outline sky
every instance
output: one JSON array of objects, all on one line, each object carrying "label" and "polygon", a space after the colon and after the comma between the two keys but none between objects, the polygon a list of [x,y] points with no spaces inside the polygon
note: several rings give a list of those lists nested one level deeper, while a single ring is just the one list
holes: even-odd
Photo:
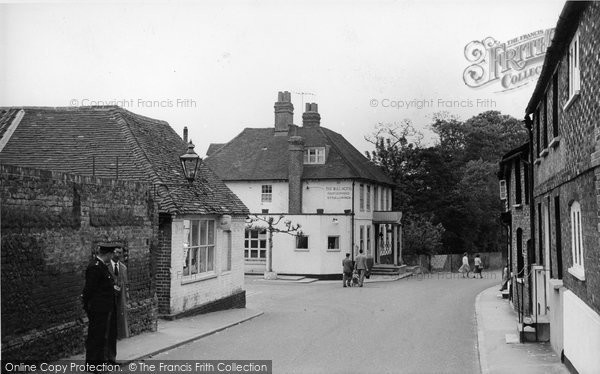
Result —
[{"label": "sky", "polygon": [[176,1],[92,3],[85,2],[0,3],[0,106],[44,106],[119,105],[135,113],[167,121],[180,134],[186,125],[199,155],[204,155],[210,143],[226,143],[247,127],[271,127],[274,122],[273,106],[279,91],[291,91],[294,108],[294,123],[300,125],[304,102],[317,102],[321,116],[321,125],[344,135],[361,152],[373,148],[363,137],[373,133],[376,125],[400,123],[408,118],[418,130],[426,133],[426,141],[434,141],[429,129],[434,114],[441,111],[465,119],[487,110],[495,110],[521,118],[535,85],[535,75],[526,85],[506,91],[497,81],[479,88],[467,87],[462,74],[471,63],[465,56],[465,48],[469,43],[491,37],[502,43],[530,33],[555,27],[565,1],[549,0],[494,1],[480,0],[448,1],[435,0],[411,1],[204,1],[200,3]]}]

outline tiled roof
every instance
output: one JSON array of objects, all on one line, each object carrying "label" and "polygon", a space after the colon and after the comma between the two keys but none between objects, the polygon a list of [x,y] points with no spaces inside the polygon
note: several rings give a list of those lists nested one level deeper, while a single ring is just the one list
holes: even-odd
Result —
[{"label": "tiled roof", "polygon": [[225,145],[225,143],[211,143],[208,148],[206,154],[206,156],[209,156],[214,153]]},{"label": "tiled roof", "polygon": [[[205,161],[217,174],[222,180],[288,180],[288,136],[275,135],[274,128],[246,128],[235,138],[208,157]],[[328,151],[325,165],[304,165],[302,179],[359,179],[392,185],[393,181],[384,174],[382,170],[372,163],[341,135],[324,127],[303,127],[291,125],[288,134],[304,137],[305,147],[325,147]]]},{"label": "tiled roof", "polygon": [[[247,208],[204,163],[200,163],[200,176],[190,187],[182,173],[179,158],[187,149],[187,145],[166,122],[144,117],[115,106],[103,107],[57,108],[26,107],[22,108],[0,108],[0,129],[4,128],[4,124],[15,111],[24,110],[24,115],[0,154],[0,163],[100,177],[149,182],[154,184],[160,212],[175,214],[248,214]],[[1,129],[0,140],[6,134]]]}]

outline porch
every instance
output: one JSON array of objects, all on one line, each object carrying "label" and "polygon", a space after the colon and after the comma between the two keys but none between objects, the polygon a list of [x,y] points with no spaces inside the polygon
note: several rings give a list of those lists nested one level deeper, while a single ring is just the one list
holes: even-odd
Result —
[{"label": "porch", "polygon": [[398,211],[374,211],[372,220],[375,228],[376,237],[373,256],[375,264],[401,265],[403,263],[402,258],[402,212]]}]

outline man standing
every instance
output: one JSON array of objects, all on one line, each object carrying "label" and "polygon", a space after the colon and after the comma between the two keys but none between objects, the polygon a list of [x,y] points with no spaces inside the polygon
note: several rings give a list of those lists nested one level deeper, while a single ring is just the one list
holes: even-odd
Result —
[{"label": "man standing", "polygon": [[355,267],[358,270],[359,274],[359,287],[363,287],[363,283],[366,271],[367,271],[367,259],[365,255],[364,256],[363,251],[364,250],[360,249],[359,254],[356,258]]},{"label": "man standing", "polygon": [[109,271],[107,264],[110,264],[110,260],[114,251],[116,246],[113,244],[100,244],[97,256],[91,261],[86,270],[85,277],[85,284],[82,295],[83,307],[88,317],[89,321],[88,334],[86,342],[86,363],[93,365],[99,365],[103,363],[111,363],[107,354],[109,341],[114,338],[114,349],[116,353],[116,316],[115,287],[114,280]]},{"label": "man standing", "polygon": [[[129,333],[127,315],[128,286],[127,267],[121,260],[123,256],[123,249],[120,247],[116,247],[110,262],[109,270],[118,289],[118,291],[115,287],[116,303],[117,339],[121,339],[129,337]],[[108,357],[109,361],[116,361],[116,343],[114,344],[109,344]]]},{"label": "man standing", "polygon": [[352,278],[353,264],[351,259],[350,258],[350,253],[346,253],[346,258],[342,261],[343,271],[343,287],[346,287],[351,285],[350,283]]}]

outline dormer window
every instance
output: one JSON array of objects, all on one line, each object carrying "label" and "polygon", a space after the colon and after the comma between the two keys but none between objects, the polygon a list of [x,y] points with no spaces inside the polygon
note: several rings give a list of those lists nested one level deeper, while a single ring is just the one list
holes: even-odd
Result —
[{"label": "dormer window", "polygon": [[304,151],[304,164],[324,164],[325,162],[325,148],[323,147],[307,147]]}]

